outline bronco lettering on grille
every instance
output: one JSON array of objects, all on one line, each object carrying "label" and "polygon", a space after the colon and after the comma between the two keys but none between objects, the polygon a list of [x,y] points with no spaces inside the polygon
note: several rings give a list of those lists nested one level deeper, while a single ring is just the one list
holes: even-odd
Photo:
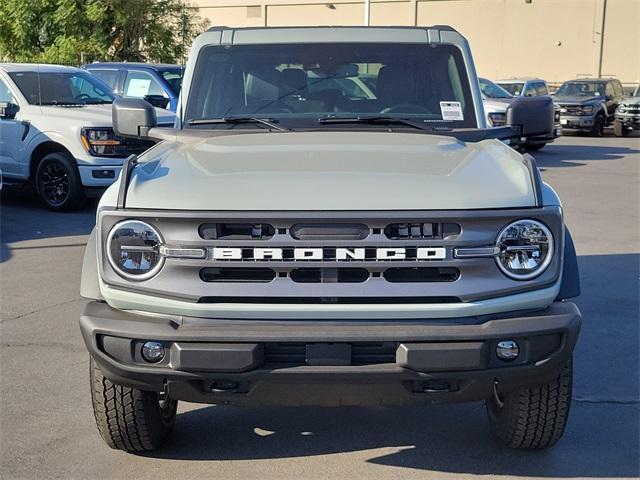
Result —
[{"label": "bronco lettering on grille", "polygon": [[302,248],[296,247],[269,248],[213,247],[213,260],[236,260],[303,261],[320,261],[324,260],[347,261],[360,261],[429,260],[442,260],[446,258],[446,249],[442,247],[386,248],[367,247],[351,248]]}]

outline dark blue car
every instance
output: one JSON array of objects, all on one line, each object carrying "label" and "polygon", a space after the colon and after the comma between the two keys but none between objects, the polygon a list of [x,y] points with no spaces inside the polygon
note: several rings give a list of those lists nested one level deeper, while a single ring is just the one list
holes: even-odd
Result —
[{"label": "dark blue car", "polygon": [[183,68],[177,65],[124,62],[106,62],[88,64],[82,67],[97,76],[111,87],[116,95],[129,98],[144,98],[155,106],[176,112],[183,74]]}]

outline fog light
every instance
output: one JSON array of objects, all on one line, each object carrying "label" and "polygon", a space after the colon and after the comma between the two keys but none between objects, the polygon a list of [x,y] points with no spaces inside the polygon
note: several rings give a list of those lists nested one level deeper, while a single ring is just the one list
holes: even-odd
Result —
[{"label": "fog light", "polygon": [[165,354],[165,350],[163,344],[158,342],[152,341],[148,341],[143,344],[141,352],[143,358],[147,361],[151,363],[156,363],[160,361],[164,358]]},{"label": "fog light", "polygon": [[496,351],[497,357],[505,361],[513,361],[518,357],[520,352],[518,344],[515,341],[510,340],[506,341],[501,341],[497,344]]}]

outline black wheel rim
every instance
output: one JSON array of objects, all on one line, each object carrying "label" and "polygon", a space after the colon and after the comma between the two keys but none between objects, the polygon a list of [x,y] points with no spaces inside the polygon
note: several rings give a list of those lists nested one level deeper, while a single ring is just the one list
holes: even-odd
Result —
[{"label": "black wheel rim", "polygon": [[48,163],[42,170],[40,178],[41,193],[47,202],[52,205],[59,205],[65,202],[69,195],[70,187],[70,182],[68,172],[64,167],[57,163]]}]

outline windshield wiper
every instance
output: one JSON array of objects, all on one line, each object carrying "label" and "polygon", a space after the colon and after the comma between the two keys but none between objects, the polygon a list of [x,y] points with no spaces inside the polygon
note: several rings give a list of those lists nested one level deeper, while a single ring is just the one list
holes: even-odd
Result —
[{"label": "windshield wiper", "polygon": [[409,126],[415,129],[426,131],[433,131],[433,128],[405,118],[382,116],[360,116],[356,117],[323,117],[318,119],[318,123],[323,124],[341,124],[354,123],[377,124],[399,124]]},{"label": "windshield wiper", "polygon": [[188,125],[197,125],[220,124],[228,124],[255,123],[264,125],[272,129],[280,131],[290,131],[291,129],[281,127],[275,124],[275,120],[268,118],[246,117],[222,117],[224,118],[200,119],[192,119],[187,122]]}]

